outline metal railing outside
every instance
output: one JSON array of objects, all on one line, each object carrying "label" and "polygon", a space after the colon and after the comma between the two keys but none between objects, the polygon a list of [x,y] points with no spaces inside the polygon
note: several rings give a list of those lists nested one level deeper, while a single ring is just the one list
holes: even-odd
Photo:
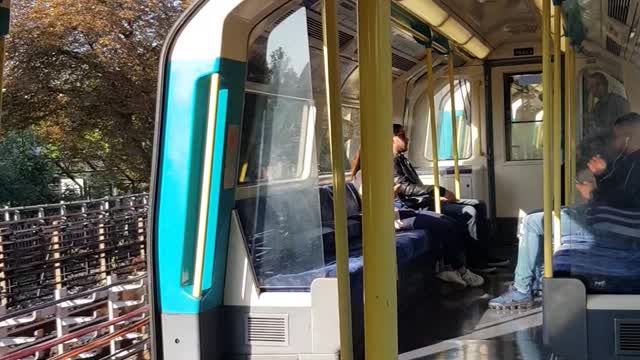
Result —
[{"label": "metal railing outside", "polygon": [[127,196],[38,206],[0,209],[0,359],[15,358],[14,354],[29,354],[22,359],[69,358],[117,359],[143,358],[147,352],[148,331],[146,310],[133,320],[113,321],[146,308],[147,301],[145,249],[148,206],[148,195],[140,194]]}]

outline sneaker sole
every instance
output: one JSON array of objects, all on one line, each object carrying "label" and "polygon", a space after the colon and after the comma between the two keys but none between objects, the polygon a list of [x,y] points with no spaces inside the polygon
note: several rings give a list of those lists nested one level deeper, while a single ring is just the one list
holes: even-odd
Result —
[{"label": "sneaker sole", "polygon": [[489,304],[489,308],[491,309],[498,310],[524,310],[532,308],[535,305],[532,303],[514,303],[516,304],[505,305],[493,304]]},{"label": "sneaker sole", "polygon": [[496,272],[498,270],[494,267],[490,267],[486,268],[469,268],[475,273],[484,273],[484,274]]}]

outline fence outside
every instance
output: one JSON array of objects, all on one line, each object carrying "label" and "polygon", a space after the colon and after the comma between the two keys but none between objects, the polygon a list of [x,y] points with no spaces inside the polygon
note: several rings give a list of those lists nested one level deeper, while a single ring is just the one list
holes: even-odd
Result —
[{"label": "fence outside", "polygon": [[146,194],[29,207],[0,209],[0,358],[5,359],[38,359],[53,358],[116,359],[142,358],[147,352],[148,330],[146,262],[145,253],[148,201]]}]

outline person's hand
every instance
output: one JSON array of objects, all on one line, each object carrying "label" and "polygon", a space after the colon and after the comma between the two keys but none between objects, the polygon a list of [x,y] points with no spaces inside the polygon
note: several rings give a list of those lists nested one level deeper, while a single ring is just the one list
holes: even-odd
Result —
[{"label": "person's hand", "polygon": [[588,201],[592,199],[593,193],[593,192],[596,188],[595,184],[591,182],[584,182],[576,184],[576,188],[582,197],[584,199]]},{"label": "person's hand", "polygon": [[398,193],[400,189],[401,185],[397,184],[399,185],[396,185],[393,187],[394,195],[398,195]]},{"label": "person's hand", "polygon": [[456,202],[457,200],[455,194],[450,191],[447,190],[444,195],[445,202]]},{"label": "person's hand", "polygon": [[601,175],[605,172],[607,168],[607,164],[605,160],[603,159],[598,155],[596,155],[588,162],[587,166],[590,172],[596,176],[600,176]]}]

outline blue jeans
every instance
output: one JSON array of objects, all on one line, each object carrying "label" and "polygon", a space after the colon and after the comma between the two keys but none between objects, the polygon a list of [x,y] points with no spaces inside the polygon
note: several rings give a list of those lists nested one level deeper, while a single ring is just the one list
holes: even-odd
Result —
[{"label": "blue jeans", "polygon": [[[519,292],[527,294],[531,293],[534,283],[541,281],[543,273],[544,254],[544,213],[540,211],[529,213],[522,221],[518,230],[519,244],[517,264],[515,271],[515,277],[514,286]],[[583,222],[584,214],[583,216],[584,208],[561,208],[561,230],[562,236],[572,235],[575,236],[592,236],[591,232]]]}]

